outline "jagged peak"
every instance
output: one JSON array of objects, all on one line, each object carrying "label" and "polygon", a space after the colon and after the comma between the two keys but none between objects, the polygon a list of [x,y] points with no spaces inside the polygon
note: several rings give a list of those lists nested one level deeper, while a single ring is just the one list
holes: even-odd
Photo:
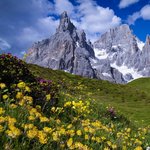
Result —
[{"label": "jagged peak", "polygon": [[68,17],[67,11],[64,11],[61,15],[60,19],[61,17],[61,19],[65,18],[69,18]]},{"label": "jagged peak", "polygon": [[150,35],[147,35],[146,38],[146,44],[150,45]]},{"label": "jagged peak", "polygon": [[75,28],[75,27],[72,22],[71,22],[69,17],[68,16],[67,11],[64,11],[60,16],[60,23],[58,29],[57,27],[57,32],[64,32],[68,30],[68,31],[72,33]]},{"label": "jagged peak", "polygon": [[110,29],[110,31],[113,30],[117,30],[125,32],[132,33],[131,29],[130,29],[129,25],[125,24],[122,24],[114,28]]}]

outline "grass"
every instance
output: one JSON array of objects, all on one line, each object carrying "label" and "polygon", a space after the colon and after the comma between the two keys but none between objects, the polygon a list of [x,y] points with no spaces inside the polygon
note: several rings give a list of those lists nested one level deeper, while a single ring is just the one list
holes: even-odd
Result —
[{"label": "grass", "polygon": [[[80,85],[87,87],[81,91],[77,88],[74,94],[78,96],[79,95],[86,99],[87,98],[89,98],[94,99],[100,103],[102,103],[107,106],[109,106],[107,105],[113,106],[123,114],[138,125],[149,125],[150,123],[150,116],[149,118],[150,110],[150,82],[150,78],[144,78],[136,80],[126,85],[115,84],[100,80],[84,78],[79,76],[73,75],[70,74],[62,71],[56,70],[55,71],[51,69],[40,67],[36,65],[29,65],[29,68],[34,75],[38,76],[55,81],[64,81],[66,88],[68,87],[78,87],[80,82]],[[70,93],[72,92],[70,89]]]}]

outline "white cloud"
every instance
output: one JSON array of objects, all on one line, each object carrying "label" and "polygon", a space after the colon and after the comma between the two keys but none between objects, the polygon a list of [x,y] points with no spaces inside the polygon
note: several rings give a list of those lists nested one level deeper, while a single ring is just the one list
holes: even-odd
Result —
[{"label": "white cloud", "polygon": [[36,21],[38,22],[36,22],[34,27],[31,26],[23,28],[21,33],[20,34],[17,38],[17,40],[21,43],[25,45],[28,44],[33,44],[33,43],[38,41],[49,37],[53,34],[54,34],[55,30],[58,25],[58,20],[55,20],[53,17],[49,16],[50,17],[40,18]]},{"label": "white cloud", "polygon": [[128,24],[134,24],[136,20],[142,18],[144,20],[150,20],[150,5],[145,5],[140,11],[136,12],[131,15],[129,15],[127,20]]},{"label": "white cloud", "polygon": [[69,15],[74,12],[74,7],[72,3],[68,0],[54,0],[54,4],[55,12],[60,15],[62,12],[67,11]]},{"label": "white cloud", "polygon": [[140,12],[136,12],[131,15],[129,15],[127,21],[129,25],[134,24],[136,20],[140,18]]},{"label": "white cloud", "polygon": [[119,6],[119,8],[125,8],[135,3],[139,2],[139,0],[121,0]]},{"label": "white cloud", "polygon": [[77,8],[78,11],[77,12],[78,14],[76,15],[80,17],[79,22],[78,20],[74,21],[78,28],[80,29],[84,29],[90,39],[93,41],[97,38],[98,38],[97,36],[102,33],[106,31],[110,28],[117,26],[121,23],[121,19],[115,15],[113,10],[109,8],[104,8],[98,5],[93,1],[87,0],[78,1],[80,2],[80,4]]},{"label": "white cloud", "polygon": [[11,46],[8,42],[1,38],[0,39],[0,49],[3,50],[7,50],[11,48]]},{"label": "white cloud", "polygon": [[150,5],[148,5],[144,6],[141,10],[141,17],[145,20],[150,20]]}]

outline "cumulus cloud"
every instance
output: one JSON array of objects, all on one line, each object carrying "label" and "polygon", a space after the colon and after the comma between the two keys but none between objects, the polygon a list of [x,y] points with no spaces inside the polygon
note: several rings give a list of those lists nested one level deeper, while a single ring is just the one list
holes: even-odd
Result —
[{"label": "cumulus cloud", "polygon": [[150,20],[150,12],[149,14],[150,10],[150,5],[147,5],[143,7],[140,11],[136,12],[131,15],[128,16],[127,22],[130,24],[134,24],[136,20],[142,18],[144,20]]},{"label": "cumulus cloud", "polygon": [[67,11],[67,12],[69,15],[73,13],[74,11],[74,7],[72,3],[70,1],[66,0],[54,0],[54,3],[55,13],[61,14],[64,10]]},{"label": "cumulus cloud", "polygon": [[139,0],[121,0],[119,4],[119,8],[125,8],[135,3],[139,2]]},{"label": "cumulus cloud", "polygon": [[[106,31],[110,28],[117,26],[121,23],[121,19],[115,15],[113,10],[109,8],[104,8],[98,5],[93,1],[87,0],[83,0],[81,1],[77,1],[81,4],[78,7],[78,13],[80,14],[80,18],[77,24],[78,28],[83,29],[85,30],[89,37],[93,40],[94,40],[98,37],[96,36]],[[93,38],[94,36],[95,38]]]},{"label": "cumulus cloud", "polygon": [[21,0],[23,1],[17,0],[13,1],[7,0],[0,0],[0,28],[1,32],[0,33],[0,37],[6,41],[5,45],[11,42],[11,52],[21,56],[33,43],[38,41],[49,37],[54,34],[57,27],[59,23],[59,16],[63,11],[67,11],[73,23],[80,29],[84,29],[88,36],[92,41],[96,40],[99,35],[104,32],[108,30],[109,28],[117,26],[121,23],[121,18],[117,17],[112,9],[108,8],[104,8],[98,5],[95,1],[89,0],[77,0],[75,5],[68,0],[55,0],[51,1],[47,0]]},{"label": "cumulus cloud", "polygon": [[147,5],[143,7],[140,12],[141,12],[141,17],[145,20],[150,20],[150,5]]}]

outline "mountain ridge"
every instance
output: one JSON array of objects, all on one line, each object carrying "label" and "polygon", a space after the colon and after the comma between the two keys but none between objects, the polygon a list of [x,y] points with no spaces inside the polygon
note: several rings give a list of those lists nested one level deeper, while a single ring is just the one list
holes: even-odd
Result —
[{"label": "mountain ridge", "polygon": [[150,48],[150,40],[149,36],[147,36],[145,45],[133,34],[128,25],[124,24],[120,26],[111,29],[107,32],[101,35],[101,36],[97,41],[92,44],[86,38],[86,33],[82,30],[78,30],[73,24],[65,11],[61,14],[60,19],[60,23],[57,29],[56,28],[56,33],[49,38],[35,44],[29,49],[28,54],[27,62],[54,69],[63,70],[70,73],[79,75],[91,78],[95,78],[99,79],[106,80],[116,83],[120,83],[124,84],[134,79],[145,76],[150,76],[150,69],[149,65],[150,59],[149,54]]}]

